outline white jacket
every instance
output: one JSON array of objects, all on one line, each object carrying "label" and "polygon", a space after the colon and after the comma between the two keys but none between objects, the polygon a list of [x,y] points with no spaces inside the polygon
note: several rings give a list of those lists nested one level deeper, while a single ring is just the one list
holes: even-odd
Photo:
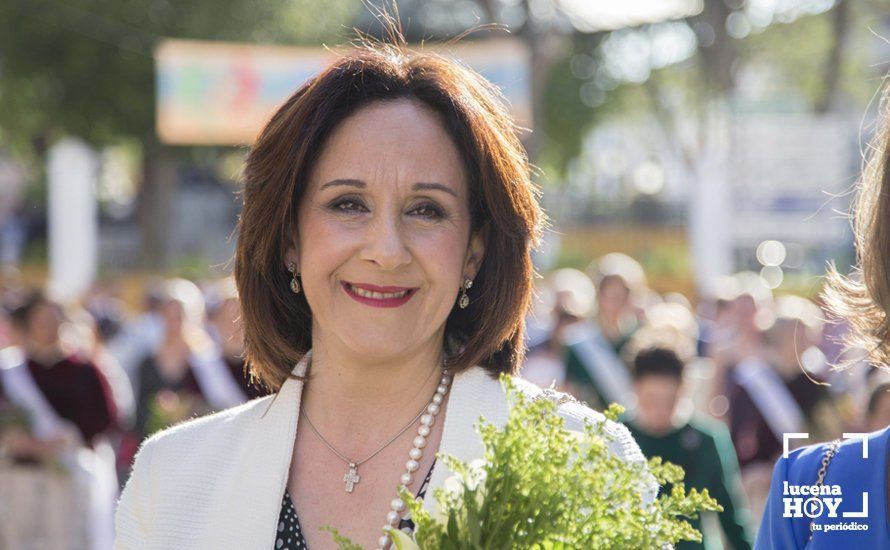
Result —
[{"label": "white jacket", "polygon": [[[288,379],[276,395],[257,399],[240,406],[181,424],[154,435],[142,445],[129,480],[117,505],[115,549],[241,549],[273,550],[280,509],[287,481],[298,422],[302,382]],[[508,406],[502,386],[483,369],[475,367],[456,375],[452,384],[439,451],[466,462],[483,456],[483,446],[473,427],[481,416],[496,426],[504,426],[508,415]],[[638,447],[624,425],[607,421],[606,430],[615,436],[610,449],[618,456],[630,461],[645,461]],[[605,420],[601,414],[573,401],[559,400],[559,412],[570,430],[581,430],[584,422]],[[435,506],[434,491],[451,474],[441,461],[434,470],[423,506],[431,510]],[[640,483],[647,501],[654,500],[657,489],[653,479],[646,479]],[[541,395],[544,390],[517,379],[517,386],[529,397]],[[305,360],[295,367],[294,373],[303,373],[306,367]]]}]

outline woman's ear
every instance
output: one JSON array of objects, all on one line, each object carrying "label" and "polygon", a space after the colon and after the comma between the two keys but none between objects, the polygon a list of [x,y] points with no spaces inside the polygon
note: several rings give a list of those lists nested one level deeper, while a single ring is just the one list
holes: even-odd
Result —
[{"label": "woman's ear", "polygon": [[300,268],[299,255],[296,246],[292,243],[286,250],[284,255],[285,267],[289,266],[292,263],[295,267],[295,272],[300,274]]},{"label": "woman's ear", "polygon": [[470,241],[465,269],[466,276],[471,279],[475,279],[484,258],[485,250],[485,244],[487,240],[488,230],[487,226],[472,235]]}]

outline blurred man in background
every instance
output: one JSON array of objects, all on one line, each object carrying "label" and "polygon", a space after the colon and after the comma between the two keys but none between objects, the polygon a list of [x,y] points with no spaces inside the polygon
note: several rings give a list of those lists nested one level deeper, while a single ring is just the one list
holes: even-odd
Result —
[{"label": "blurred man in background", "polygon": [[[669,343],[649,344],[643,339],[636,343],[633,339],[629,346],[642,346],[632,357],[634,389],[637,400],[636,412],[628,420],[627,424],[645,456],[649,458],[657,456],[682,467],[686,473],[684,481],[687,488],[705,489],[724,507],[718,516],[723,535],[734,549],[750,549],[753,539],[750,529],[750,518],[738,471],[738,462],[726,428],[720,422],[692,415],[690,407],[683,407],[683,381],[684,363]],[[703,543],[682,542],[676,548],[721,548],[721,534],[701,520],[694,520],[692,525],[703,532]],[[660,340],[677,339],[668,335]]]}]

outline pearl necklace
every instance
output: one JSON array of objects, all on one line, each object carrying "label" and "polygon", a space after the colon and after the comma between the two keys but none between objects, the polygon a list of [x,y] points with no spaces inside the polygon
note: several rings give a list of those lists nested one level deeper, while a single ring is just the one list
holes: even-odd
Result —
[{"label": "pearl necklace", "polygon": [[[421,415],[417,435],[413,441],[413,447],[409,452],[409,460],[405,463],[406,472],[402,474],[398,488],[406,487],[414,481],[414,473],[419,467],[419,461],[423,455],[423,450],[427,444],[427,437],[431,434],[431,429],[440,410],[443,400],[449,389],[452,378],[449,374],[447,368],[443,368],[443,373],[436,391],[427,407],[425,414]],[[397,527],[406,506],[402,498],[398,496],[390,502],[391,511],[387,513],[386,523],[383,527],[384,533],[378,540],[379,549],[388,549],[391,543],[391,537],[386,533],[388,529]]]}]

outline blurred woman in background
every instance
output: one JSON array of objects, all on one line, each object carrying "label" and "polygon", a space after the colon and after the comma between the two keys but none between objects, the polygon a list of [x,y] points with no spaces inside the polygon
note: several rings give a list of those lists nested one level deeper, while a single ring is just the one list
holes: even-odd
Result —
[{"label": "blurred woman in background", "polygon": [[18,346],[0,350],[0,401],[4,402],[0,415],[0,456],[0,493],[3,501],[16,503],[4,511],[4,521],[0,523],[0,547],[19,548],[26,542],[44,548],[109,548],[113,537],[113,510],[118,488],[114,453],[106,437],[116,424],[116,408],[109,385],[99,369],[82,350],[75,349],[60,334],[66,318],[61,305],[34,291],[12,310],[13,339]]},{"label": "blurred woman in background", "polygon": [[232,376],[248,399],[264,396],[269,392],[256,380],[252,379],[246,367],[244,355],[244,334],[240,319],[240,305],[234,279],[229,277],[215,281],[209,285],[205,294],[207,298],[207,331],[217,348],[219,354],[225,362]]},{"label": "blurred woman in background", "polygon": [[205,313],[203,296],[196,284],[184,279],[171,279],[162,283],[158,295],[163,326],[163,335],[159,345],[139,362],[134,378],[136,405],[136,417],[135,430],[138,442],[154,432],[190,417],[244,403],[247,398],[220,354],[217,347],[204,328]]}]

